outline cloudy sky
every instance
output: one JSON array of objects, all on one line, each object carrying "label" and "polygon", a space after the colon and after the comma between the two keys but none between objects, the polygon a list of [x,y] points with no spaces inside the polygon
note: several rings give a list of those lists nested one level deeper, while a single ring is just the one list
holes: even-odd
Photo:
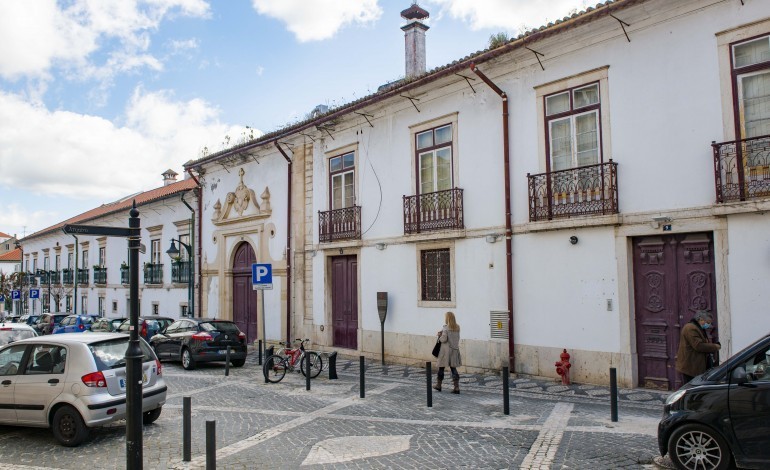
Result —
[{"label": "cloudy sky", "polygon": [[[181,174],[184,162],[202,157],[201,150],[220,151],[228,138],[233,142],[251,133],[258,135],[303,118],[317,104],[338,105],[372,93],[380,85],[404,76],[403,21],[398,13],[412,3],[407,0],[0,0],[0,232],[23,236],[129,194],[161,186],[161,173],[170,168]],[[429,70],[486,48],[491,34],[505,31],[510,37],[596,3],[588,0],[421,0],[419,4],[430,12],[426,51]]]}]

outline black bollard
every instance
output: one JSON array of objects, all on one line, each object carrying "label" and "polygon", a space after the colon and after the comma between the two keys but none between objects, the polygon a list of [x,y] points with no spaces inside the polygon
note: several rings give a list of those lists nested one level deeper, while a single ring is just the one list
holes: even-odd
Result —
[{"label": "black bollard", "polygon": [[263,346],[261,338],[259,341],[258,339],[258,365],[262,365],[262,358],[263,352],[262,348]]},{"label": "black bollard", "polygon": [[216,421],[206,421],[206,470],[216,470]]},{"label": "black bollard", "polygon": [[225,372],[225,376],[229,376],[230,359],[231,351],[231,346],[228,345],[226,349],[226,357]]},{"label": "black bollard", "polygon": [[[305,358],[305,365],[304,363],[305,368],[306,386],[306,390],[310,392],[311,386],[311,358],[310,354],[306,354],[304,360]],[[303,365],[302,363],[301,366]]]},{"label": "black bollard", "polygon": [[187,462],[191,461],[191,397],[187,396],[183,398],[183,461]]},{"label": "black bollard", "polygon": [[[273,355],[274,348],[275,347],[271,345],[271,346],[265,349],[265,367],[267,364],[267,359],[271,356]],[[268,372],[263,366],[264,383],[269,383],[268,378]]]},{"label": "black bollard", "polygon": [[359,366],[360,374],[360,398],[365,398],[365,358],[364,356],[360,356],[360,368]]},{"label": "black bollard", "polygon": [[329,379],[332,380],[338,379],[337,373],[336,370],[336,365],[337,353],[336,351],[334,352],[328,356],[329,366]]},{"label": "black bollard", "polygon": [[503,385],[503,395],[504,415],[510,415],[509,402],[509,367],[505,366],[502,373]]},{"label": "black bollard", "polygon": [[427,407],[432,407],[432,365],[430,361],[426,361],[426,373],[427,403]]},{"label": "black bollard", "polygon": [[616,368],[610,368],[610,381],[611,415],[611,422],[618,422],[618,396],[617,381]]},{"label": "black bollard", "polygon": [[266,359],[272,355],[274,354],[274,347],[272,344],[271,346],[266,348],[265,351],[265,359]]}]

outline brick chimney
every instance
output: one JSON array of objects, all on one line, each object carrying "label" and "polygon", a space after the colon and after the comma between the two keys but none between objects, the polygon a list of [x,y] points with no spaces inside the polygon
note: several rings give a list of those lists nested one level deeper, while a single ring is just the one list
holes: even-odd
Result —
[{"label": "brick chimney", "polygon": [[164,186],[168,186],[169,185],[177,182],[177,175],[179,174],[170,169],[169,169],[162,173]]},{"label": "brick chimney", "polygon": [[426,70],[425,32],[430,28],[421,22],[429,17],[429,13],[425,10],[421,8],[414,2],[411,7],[402,11],[401,15],[408,23],[400,28],[405,32],[405,77],[408,79],[423,74]]}]

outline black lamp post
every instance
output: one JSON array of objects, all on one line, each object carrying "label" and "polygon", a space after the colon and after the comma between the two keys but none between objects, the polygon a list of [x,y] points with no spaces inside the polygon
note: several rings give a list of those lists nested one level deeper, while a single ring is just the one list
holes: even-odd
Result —
[{"label": "black lamp post", "polygon": [[193,283],[193,258],[192,247],[177,238],[172,238],[170,248],[165,252],[173,259],[179,258],[180,250],[176,247],[175,242],[179,242],[180,246],[184,247],[188,255],[188,274],[187,278],[188,290],[188,300],[189,310],[188,315],[194,318],[194,306]]},{"label": "black lamp post", "polygon": [[[19,289],[20,293],[23,293],[23,284],[26,273],[24,269],[24,264],[23,247],[19,240],[15,240],[15,247],[21,250],[20,257],[20,261],[18,275],[18,279]],[[19,309],[21,312],[21,314],[24,314],[24,301],[20,295],[19,304]]]}]

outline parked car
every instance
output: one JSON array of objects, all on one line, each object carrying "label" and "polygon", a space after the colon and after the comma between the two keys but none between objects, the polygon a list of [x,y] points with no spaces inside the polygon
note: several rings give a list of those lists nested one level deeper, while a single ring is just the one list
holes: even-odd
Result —
[{"label": "parked car", "polygon": [[94,321],[94,322],[91,326],[90,331],[95,332],[111,332],[116,331],[117,327],[126,319],[124,318],[114,318],[100,317]]},{"label": "parked car", "polygon": [[676,467],[682,469],[726,469],[735,464],[738,468],[770,469],[770,435],[767,431],[770,420],[770,334],[767,334],[720,365],[698,376],[669,396],[664,405],[664,415],[658,426],[658,442],[661,455],[668,455]]},{"label": "parked car", "polygon": [[[91,334],[65,334],[20,340],[0,348],[0,424],[51,428],[55,438],[64,446],[77,446],[87,438],[90,428],[126,418],[126,371],[124,355],[128,345],[128,336],[115,333],[95,333]],[[142,400],[143,424],[150,424],[159,418],[166,399],[167,388],[162,376],[162,366],[147,343],[140,339],[142,355]]]},{"label": "parked car", "polygon": [[0,322],[0,346],[23,339],[38,336],[36,331],[28,325],[21,323]]},{"label": "parked car", "polygon": [[66,313],[46,313],[41,315],[34,327],[37,331],[39,335],[44,335],[51,334],[54,328],[58,326],[62,319],[66,318],[70,314]]},{"label": "parked car", "polygon": [[3,321],[7,323],[18,323],[21,317],[21,315],[9,315],[5,317]]},{"label": "parked car", "polygon": [[[149,342],[153,336],[166,327],[174,322],[174,318],[155,316],[150,317],[138,317],[138,323],[139,335],[144,339]],[[126,318],[117,328],[115,331],[128,334],[130,331],[130,319]]]},{"label": "parked car", "polygon": [[19,323],[25,323],[30,326],[34,326],[37,322],[40,316],[41,315],[33,314],[25,314],[27,315],[23,315],[18,319]]},{"label": "parked car", "polygon": [[184,368],[188,370],[194,369],[197,362],[225,361],[227,345],[231,348],[230,359],[233,366],[240,367],[244,365],[247,353],[246,335],[231,321],[213,319],[191,318],[186,318],[175,321],[164,330],[152,338],[151,344],[159,358],[181,361]]},{"label": "parked car", "polygon": [[91,326],[99,317],[98,315],[72,314],[66,317],[60,321],[59,325],[53,329],[52,334],[73,333],[81,333],[89,330]]}]

